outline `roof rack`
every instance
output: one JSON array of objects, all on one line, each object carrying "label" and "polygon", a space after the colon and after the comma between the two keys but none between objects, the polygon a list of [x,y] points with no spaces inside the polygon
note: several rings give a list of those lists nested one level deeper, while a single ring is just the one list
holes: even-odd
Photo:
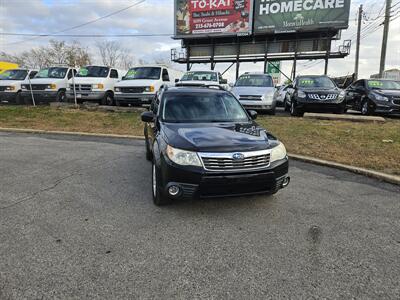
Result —
[{"label": "roof rack", "polygon": [[219,88],[217,89],[225,91],[227,90],[223,87],[217,84],[200,84],[190,83],[186,84],[182,83],[176,83],[175,86],[178,87],[189,87],[206,88]]}]

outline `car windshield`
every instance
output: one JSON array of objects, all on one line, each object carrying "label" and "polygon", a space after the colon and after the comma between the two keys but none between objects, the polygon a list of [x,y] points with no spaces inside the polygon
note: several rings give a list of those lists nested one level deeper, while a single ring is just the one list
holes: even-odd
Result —
[{"label": "car windshield", "polygon": [[65,77],[67,73],[68,69],[69,68],[57,67],[50,67],[52,68],[48,68],[42,69],[36,74],[34,78],[58,78],[60,79]]},{"label": "car windshield", "polygon": [[160,79],[161,72],[161,68],[159,67],[136,67],[138,68],[133,68],[128,71],[124,78],[124,80],[148,79]]},{"label": "car windshield", "polygon": [[273,81],[271,77],[266,75],[242,75],[237,81],[235,85],[235,86],[242,87],[246,86],[257,87],[272,87],[274,86]]},{"label": "car windshield", "polygon": [[213,72],[197,71],[193,71],[195,72],[189,72],[185,73],[181,79],[181,81],[218,81],[218,78],[217,73]]},{"label": "car windshield", "polygon": [[2,74],[0,74],[0,80],[24,80],[26,77],[28,73],[28,71],[26,70],[9,70],[7,71],[6,71]]},{"label": "car windshield", "polygon": [[249,119],[245,111],[239,103],[234,97],[227,93],[172,93],[167,95],[166,96],[162,116],[163,121],[174,123],[198,123],[221,122],[247,122]]},{"label": "car windshield", "polygon": [[369,88],[372,89],[393,90],[400,90],[400,83],[399,81],[385,80],[368,80],[367,83]]},{"label": "car windshield", "polygon": [[330,78],[323,76],[319,77],[300,77],[297,82],[297,86],[303,88],[335,88],[336,86],[333,81]]},{"label": "car windshield", "polygon": [[109,68],[107,67],[92,66],[88,66],[86,67],[80,68],[78,74],[77,72],[76,77],[100,77],[105,78],[107,77],[109,72]]}]

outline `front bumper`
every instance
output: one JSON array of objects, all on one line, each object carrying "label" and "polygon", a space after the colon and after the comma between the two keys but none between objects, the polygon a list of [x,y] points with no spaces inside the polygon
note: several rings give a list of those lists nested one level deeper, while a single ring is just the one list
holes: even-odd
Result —
[{"label": "front bumper", "polygon": [[375,104],[375,113],[384,114],[400,114],[400,104],[398,105],[394,103],[390,102],[380,102],[376,101]]},{"label": "front bumper", "polygon": [[[85,91],[76,91],[77,102],[78,101],[98,101],[104,98],[105,94],[105,91],[89,91],[91,92]],[[66,95],[68,100],[74,100],[74,92],[72,91],[67,91]]]},{"label": "front bumper", "polygon": [[142,104],[151,104],[151,103],[155,97],[155,94],[143,94],[129,93],[125,93],[115,92],[114,96],[115,100],[123,104],[131,104],[135,105]]},{"label": "front bumper", "polygon": [[[52,100],[56,100],[57,95],[58,91],[32,91],[35,101],[39,102],[45,100],[47,101]],[[22,97],[31,99],[31,91],[22,91],[21,94]]]},{"label": "front bumper", "polygon": [[288,158],[274,162],[267,168],[256,170],[247,170],[232,172],[214,172],[206,171],[202,168],[188,167],[182,167],[162,158],[161,162],[162,178],[162,189],[166,196],[168,196],[168,188],[174,185],[180,187],[180,193],[172,198],[207,198],[224,197],[274,193],[289,183],[288,168]]},{"label": "front bumper", "polygon": [[263,100],[252,101],[240,100],[240,102],[243,106],[245,109],[260,110],[272,110],[276,107],[276,103],[275,101]]},{"label": "front bumper", "polygon": [[327,111],[336,111],[340,109],[344,109],[345,107],[345,102],[342,100],[336,99],[338,100],[318,101],[319,100],[306,99],[298,98],[296,102],[297,106],[297,108],[306,111],[324,112]]},{"label": "front bumper", "polygon": [[15,101],[17,93],[15,92],[7,92],[1,91],[0,94],[0,102],[3,103],[15,103]]}]

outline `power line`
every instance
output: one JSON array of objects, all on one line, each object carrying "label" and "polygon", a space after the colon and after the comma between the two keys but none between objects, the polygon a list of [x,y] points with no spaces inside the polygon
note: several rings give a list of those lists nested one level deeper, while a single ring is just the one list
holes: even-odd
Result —
[{"label": "power line", "polygon": [[37,35],[34,37],[30,39],[15,42],[6,44],[7,45],[13,45],[23,43],[43,37],[46,37],[54,35],[79,28],[85,26],[92,24],[96,22],[115,15],[127,10],[142,3],[146,1],[147,0],[141,0],[137,2],[128,6],[100,17],[96,19],[71,27],[60,30],[49,34]]},{"label": "power line", "polygon": [[9,36],[25,36],[44,37],[95,37],[93,38],[100,37],[154,37],[171,36],[174,34],[170,33],[149,33],[127,34],[57,34],[35,33],[24,33],[4,32],[0,32],[0,35]]}]

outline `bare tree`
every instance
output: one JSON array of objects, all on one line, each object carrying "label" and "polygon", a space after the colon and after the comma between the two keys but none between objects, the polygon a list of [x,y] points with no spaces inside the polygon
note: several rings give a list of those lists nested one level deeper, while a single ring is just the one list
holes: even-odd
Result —
[{"label": "bare tree", "polygon": [[103,65],[108,66],[116,66],[123,55],[123,49],[119,43],[115,41],[104,41],[102,42],[97,42],[96,45],[99,51]]}]

